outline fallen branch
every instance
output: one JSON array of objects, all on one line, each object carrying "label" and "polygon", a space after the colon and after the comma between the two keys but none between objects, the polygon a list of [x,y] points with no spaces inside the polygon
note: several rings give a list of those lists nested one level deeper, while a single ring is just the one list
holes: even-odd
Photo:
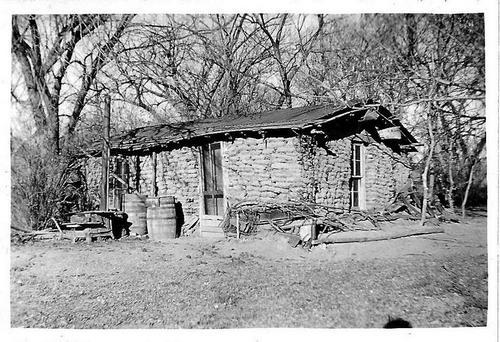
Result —
[{"label": "fallen branch", "polygon": [[274,223],[273,224],[272,220],[267,220],[267,221],[271,226],[272,227],[276,230],[281,233],[284,233],[284,231],[278,226]]},{"label": "fallen branch", "polygon": [[314,245],[325,243],[341,243],[360,242],[377,241],[394,239],[398,238],[428,234],[444,233],[444,229],[435,227],[423,227],[416,230],[396,232],[383,234],[379,234],[375,236],[348,236],[338,235],[331,233],[326,237],[313,241]]}]

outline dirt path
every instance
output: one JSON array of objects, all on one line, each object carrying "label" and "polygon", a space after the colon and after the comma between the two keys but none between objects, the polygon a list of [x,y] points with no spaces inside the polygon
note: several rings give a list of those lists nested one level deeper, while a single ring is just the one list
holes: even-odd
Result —
[{"label": "dirt path", "polygon": [[90,244],[59,241],[11,246],[11,324],[16,327],[105,328],[139,328],[143,327],[176,328],[303,327],[381,327],[389,315],[405,317],[415,326],[424,327],[485,325],[487,309],[486,226],[484,218],[471,220],[468,224],[444,225],[445,233],[403,238],[394,240],[319,246],[309,252],[301,248],[291,248],[285,238],[265,237],[261,240],[210,240],[198,238],[183,238],[164,243],[131,239],[119,241],[97,242]]}]

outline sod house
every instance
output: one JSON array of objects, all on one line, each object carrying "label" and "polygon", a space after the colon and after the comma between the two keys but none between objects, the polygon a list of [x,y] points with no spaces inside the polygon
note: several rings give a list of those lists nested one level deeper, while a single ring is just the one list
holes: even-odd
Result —
[{"label": "sod house", "polygon": [[[377,104],[344,107],[322,105],[270,111],[238,117],[210,119],[137,128],[111,138],[111,172],[116,176],[110,184],[111,207],[121,207],[120,199],[124,192],[136,191],[141,194],[152,196],[160,194],[174,196],[186,222],[194,216],[200,217],[200,231],[211,218],[221,219],[228,205],[243,201],[270,202],[303,201],[331,206],[343,211],[381,209],[392,199],[397,189],[407,181],[410,171],[407,160],[407,153],[413,151],[416,140],[386,108]],[[89,185],[97,199],[100,179],[100,158],[89,159],[87,171]]]}]

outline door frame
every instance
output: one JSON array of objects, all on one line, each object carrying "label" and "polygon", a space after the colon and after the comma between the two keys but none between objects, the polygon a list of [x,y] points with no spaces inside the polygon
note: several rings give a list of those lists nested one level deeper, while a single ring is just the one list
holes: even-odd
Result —
[{"label": "door frame", "polygon": [[226,170],[224,160],[224,143],[221,141],[213,141],[198,147],[198,160],[200,172],[199,173],[199,207],[200,229],[200,235],[205,236],[224,237],[223,229],[218,226],[222,220],[224,215],[208,215],[206,214],[204,189],[205,185],[205,175],[203,153],[203,146],[219,143],[220,145],[221,159],[222,175],[222,189],[223,199],[222,203],[223,207],[222,210],[224,214],[227,206],[226,189],[226,180],[227,182]]}]

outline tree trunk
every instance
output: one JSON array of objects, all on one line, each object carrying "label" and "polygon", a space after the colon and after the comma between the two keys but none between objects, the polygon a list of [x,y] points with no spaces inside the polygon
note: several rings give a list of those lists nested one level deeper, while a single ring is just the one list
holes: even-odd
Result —
[{"label": "tree trunk", "polygon": [[[284,89],[283,90],[284,102],[284,107],[287,108],[292,108],[292,99],[291,86],[291,82],[288,78],[288,76],[285,76],[285,78],[283,81],[283,85]],[[283,104],[280,106],[281,108],[283,105]]]},{"label": "tree trunk", "polygon": [[432,127],[431,119],[430,115],[427,119],[428,128],[429,136],[431,141],[428,155],[426,161],[425,167],[422,175],[423,187],[423,195],[421,213],[421,218],[420,225],[425,225],[425,221],[428,199],[428,185],[427,178],[430,167],[435,146],[435,140]]},{"label": "tree trunk", "polygon": [[407,58],[408,68],[411,70],[414,61],[417,42],[416,36],[417,28],[417,24],[415,14],[405,14],[405,19],[406,33],[408,44]]},{"label": "tree trunk", "polygon": [[472,165],[470,169],[468,181],[465,193],[463,199],[461,207],[462,214],[462,218],[465,218],[466,214],[465,209],[469,193],[473,179],[473,175],[474,169],[477,163],[477,160],[475,160]]},{"label": "tree trunk", "polygon": [[54,154],[59,154],[61,150],[60,138],[59,119],[59,108],[55,98],[55,102],[52,98],[46,100],[51,104],[47,106],[48,128],[47,126],[48,131],[47,133],[48,137],[48,141],[50,145],[50,149]]},{"label": "tree trunk", "polygon": [[449,182],[449,187],[447,192],[448,202],[449,208],[452,213],[455,211],[453,197],[454,184],[453,173],[453,167],[452,169],[453,161],[452,157],[453,149],[453,141],[450,142],[449,151],[448,174]]},{"label": "tree trunk", "polygon": [[428,203],[431,205],[435,204],[434,203],[434,192],[435,180],[435,176],[434,171],[430,171],[429,182],[429,191]]}]

